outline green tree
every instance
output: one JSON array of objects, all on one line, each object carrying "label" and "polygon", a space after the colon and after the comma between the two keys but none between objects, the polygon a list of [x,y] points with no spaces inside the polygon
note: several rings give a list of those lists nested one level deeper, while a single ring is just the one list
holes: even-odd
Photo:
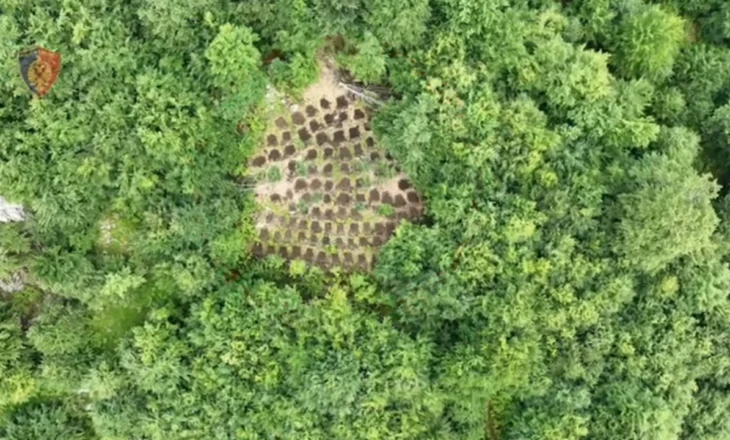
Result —
[{"label": "green tree", "polygon": [[206,50],[205,55],[210,63],[213,84],[228,94],[232,95],[237,104],[236,108],[239,114],[243,114],[248,106],[255,104],[261,99],[265,88],[265,77],[259,69],[261,62],[261,55],[254,45],[258,39],[252,31],[245,27],[235,27],[230,24],[222,25],[218,34]]},{"label": "green tree", "polygon": [[661,269],[678,258],[697,254],[712,247],[713,235],[719,221],[712,207],[712,201],[717,195],[719,187],[709,176],[697,174],[690,170],[680,168],[669,157],[661,155],[649,155],[629,171],[629,177],[634,179],[634,190],[619,197],[623,213],[620,226],[622,238],[617,248],[631,267],[637,267],[651,273]]},{"label": "green tree", "polygon": [[426,32],[426,25],[430,15],[430,9],[428,0],[409,0],[401,2],[394,2],[390,0],[372,0],[365,3],[366,8],[365,19],[365,28],[370,29],[379,40],[387,47],[396,49],[403,48],[417,47]]},{"label": "green tree", "polygon": [[342,55],[338,57],[338,62],[352,73],[355,78],[367,84],[379,82],[385,73],[386,69],[386,61],[382,46],[375,36],[370,33],[366,33],[363,37],[361,42],[356,43],[354,49],[355,53],[350,55]]},{"label": "green tree", "polygon": [[671,72],[676,58],[682,46],[686,40],[685,29],[686,23],[681,17],[666,11],[659,5],[642,5],[627,13],[621,18],[619,28],[615,36],[610,37],[612,48],[614,53],[613,66],[621,75],[630,78],[646,77],[652,80],[660,80],[666,78]]}]

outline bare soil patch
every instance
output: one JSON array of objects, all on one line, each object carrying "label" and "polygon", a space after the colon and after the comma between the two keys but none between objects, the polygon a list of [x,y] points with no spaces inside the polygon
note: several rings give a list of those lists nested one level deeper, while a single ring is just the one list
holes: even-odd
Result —
[{"label": "bare soil patch", "polygon": [[323,65],[319,82],[304,92],[302,102],[291,106],[287,114],[274,115],[260,150],[250,162],[249,174],[257,179],[255,193],[260,209],[255,223],[260,238],[253,248],[254,255],[277,254],[285,258],[302,259],[324,268],[341,267],[354,270],[370,270],[378,251],[395,230],[399,221],[419,219],[423,212],[423,200],[390,156],[380,149],[370,130],[370,112],[366,105],[339,87],[333,70]]}]

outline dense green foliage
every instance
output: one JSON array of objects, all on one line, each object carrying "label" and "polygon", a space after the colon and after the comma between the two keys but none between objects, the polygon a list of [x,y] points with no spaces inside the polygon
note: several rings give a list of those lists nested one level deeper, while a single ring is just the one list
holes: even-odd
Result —
[{"label": "dense green foliage", "polygon": [[[486,439],[730,439],[730,231],[730,6],[724,0],[487,0],[274,0],[173,2],[166,0],[0,0],[0,194],[28,208],[28,222],[0,224],[0,279],[21,271],[28,281],[23,292],[0,293],[0,439]],[[373,274],[325,273],[297,262],[251,258],[253,202],[242,181],[247,160],[262,139],[268,84],[295,95],[318,77],[318,58],[331,57],[360,82],[390,87],[395,97],[378,110],[373,125],[381,143],[395,157],[428,202],[423,224],[402,224],[382,251]],[[30,98],[18,73],[16,52],[35,43],[63,53],[63,70],[58,82],[43,100]]]}]

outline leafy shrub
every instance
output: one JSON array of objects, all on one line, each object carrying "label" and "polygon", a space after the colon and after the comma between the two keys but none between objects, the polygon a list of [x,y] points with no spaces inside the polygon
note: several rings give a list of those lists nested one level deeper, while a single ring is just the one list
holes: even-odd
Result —
[{"label": "leafy shrub", "polygon": [[376,37],[372,33],[367,33],[360,42],[356,43],[354,49],[355,53],[351,55],[342,55],[338,57],[338,62],[355,76],[355,78],[365,83],[375,83],[379,81],[385,73],[386,67],[385,55],[382,47]]},{"label": "leafy shrub", "polygon": [[0,427],[0,438],[7,440],[45,440],[49,439],[88,440],[96,438],[91,427],[90,421],[80,412],[58,401],[34,401],[15,408],[12,413],[6,415]]},{"label": "leafy shrub", "polygon": [[290,60],[285,62],[278,58],[271,63],[268,69],[269,76],[272,82],[281,90],[295,95],[301,92],[308,86],[315,82],[319,73],[319,68],[313,58],[299,53],[295,53]]}]

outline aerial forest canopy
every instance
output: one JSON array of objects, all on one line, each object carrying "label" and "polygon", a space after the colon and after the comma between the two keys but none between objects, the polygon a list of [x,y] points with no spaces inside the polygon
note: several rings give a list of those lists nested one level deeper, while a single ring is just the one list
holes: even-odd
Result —
[{"label": "aerial forest canopy", "polygon": [[[334,439],[549,439],[683,439],[724,440],[730,438],[730,75],[730,2],[717,0],[0,0],[0,196],[24,207],[25,220],[0,223],[0,440]],[[368,249],[368,268],[326,267],[276,255],[259,256],[261,206],[252,188],[252,161],[266,144],[273,116],[294,107],[329,69],[344,83],[372,98],[366,105],[374,141],[416,190],[424,212],[402,220],[386,242]],[[41,99],[31,96],[18,71],[18,53],[35,45],[62,53],[62,70],[53,88]],[[270,183],[286,178],[264,167]],[[386,206],[372,216],[393,217]]]}]

